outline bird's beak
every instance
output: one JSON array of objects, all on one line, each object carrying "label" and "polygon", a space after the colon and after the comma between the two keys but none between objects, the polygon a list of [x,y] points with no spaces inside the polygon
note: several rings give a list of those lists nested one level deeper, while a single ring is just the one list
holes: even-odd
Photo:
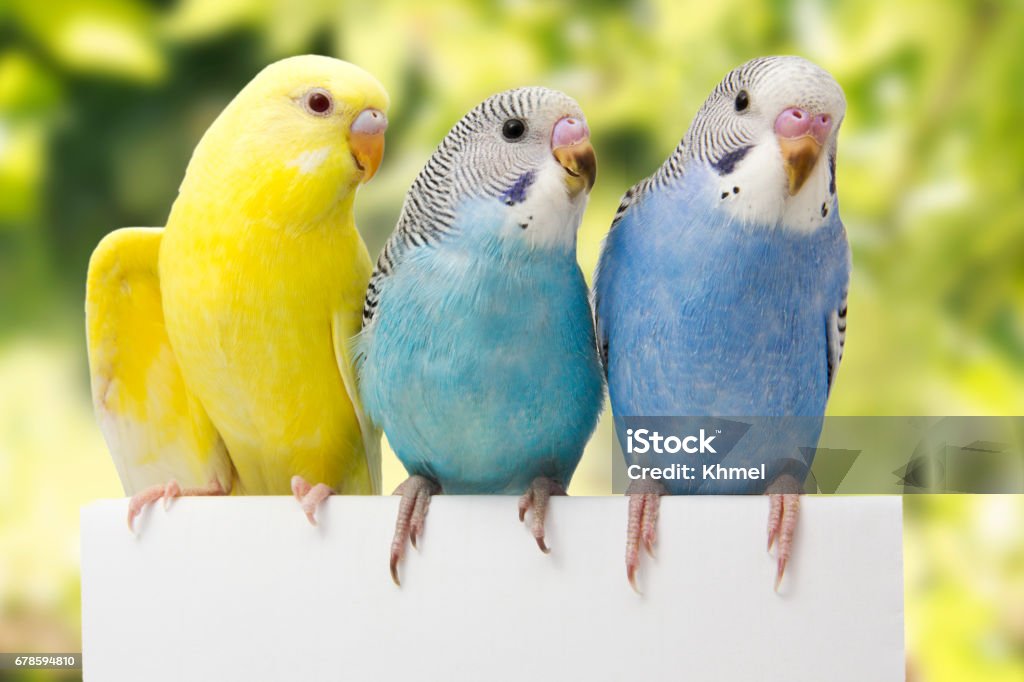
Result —
[{"label": "bird's beak", "polygon": [[552,132],[552,152],[557,161],[566,171],[566,183],[570,196],[574,197],[583,192],[589,192],[593,186],[596,178],[596,158],[594,150],[589,140],[589,130],[583,118],[566,117],[559,120],[555,125]]},{"label": "bird's beak", "polygon": [[788,191],[791,196],[799,192],[817,163],[832,127],[832,118],[827,114],[813,115],[802,109],[790,106],[778,116],[775,123],[775,131],[778,141],[788,182]]},{"label": "bird's beak", "polygon": [[803,186],[815,165],[820,155],[822,147],[817,141],[809,137],[803,137],[797,139],[779,138],[779,143],[788,180],[788,190],[790,195],[795,195]]},{"label": "bird's beak", "polygon": [[388,122],[384,113],[376,109],[368,108],[360,113],[350,127],[349,144],[351,152],[358,166],[363,172],[362,182],[368,182],[375,174],[381,163],[384,150],[384,140]]}]

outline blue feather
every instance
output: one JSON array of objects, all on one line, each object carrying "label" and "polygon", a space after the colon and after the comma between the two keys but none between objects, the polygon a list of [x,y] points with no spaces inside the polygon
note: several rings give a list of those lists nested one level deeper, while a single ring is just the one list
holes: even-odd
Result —
[{"label": "blue feather", "polygon": [[[692,168],[680,181],[647,192],[631,205],[606,238],[595,285],[600,342],[607,347],[607,372],[612,409],[615,416],[661,416],[806,417],[757,429],[728,456],[738,465],[766,462],[780,472],[793,460],[802,463],[801,475],[806,474],[820,430],[829,390],[827,325],[830,317],[842,303],[849,275],[850,261],[845,231],[836,211],[814,232],[800,232],[777,225],[751,225],[734,219],[719,206],[716,175],[706,167]],[[698,482],[669,483],[670,493],[762,492],[764,482]],[[698,455],[686,462],[698,465],[715,461]]]},{"label": "blue feather", "polygon": [[510,221],[501,201],[491,200],[462,205],[451,233],[435,244],[411,250],[396,271],[383,282],[375,322],[360,338],[362,399],[370,417],[384,429],[390,443],[410,475],[424,475],[438,482],[445,493],[521,493],[537,476],[546,476],[567,485],[594,429],[603,399],[603,384],[585,281],[576,262],[575,247],[532,247],[522,236],[522,229]]}]

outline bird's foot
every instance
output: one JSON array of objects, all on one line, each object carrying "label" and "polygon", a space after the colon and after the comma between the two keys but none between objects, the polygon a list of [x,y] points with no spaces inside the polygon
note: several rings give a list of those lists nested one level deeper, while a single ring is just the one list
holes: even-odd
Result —
[{"label": "bird's foot", "polygon": [[794,536],[799,516],[800,495],[796,492],[781,492],[792,490],[799,490],[799,483],[790,476],[784,476],[772,483],[768,490],[770,502],[767,549],[771,550],[773,544],[777,544],[777,572],[774,588],[778,591],[787,565],[792,553]]},{"label": "bird's foot", "polygon": [[545,521],[551,495],[565,496],[567,493],[563,485],[551,479],[544,477],[534,479],[527,490],[519,499],[518,508],[520,521],[525,522],[527,511],[532,510],[532,514],[530,522],[530,530],[542,552],[549,554],[550,550],[545,543]]},{"label": "bird's foot", "polygon": [[627,490],[629,498],[629,511],[627,525],[626,555],[625,553],[627,578],[634,591],[639,592],[636,582],[636,575],[640,561],[639,550],[641,543],[650,556],[654,557],[654,545],[656,541],[656,532],[657,520],[660,504],[660,496],[665,494],[666,490],[661,484],[650,481],[633,481]]},{"label": "bird's foot", "polygon": [[298,501],[310,524],[316,526],[315,512],[324,501],[335,493],[327,484],[319,483],[313,486],[300,475],[294,475],[291,480],[291,487],[293,494]]},{"label": "bird's foot", "polygon": [[390,571],[394,583],[399,586],[398,565],[405,554],[407,540],[416,548],[418,538],[422,533],[432,495],[440,493],[440,486],[423,476],[413,475],[400,485],[392,494],[402,496],[390,555]]},{"label": "bird's foot", "polygon": [[164,499],[164,508],[167,509],[175,498],[183,496],[203,496],[224,495],[228,493],[217,479],[213,479],[206,487],[182,488],[173,478],[169,483],[153,485],[132,496],[129,502],[127,521],[129,529],[134,533],[134,520],[147,506],[161,499]]}]

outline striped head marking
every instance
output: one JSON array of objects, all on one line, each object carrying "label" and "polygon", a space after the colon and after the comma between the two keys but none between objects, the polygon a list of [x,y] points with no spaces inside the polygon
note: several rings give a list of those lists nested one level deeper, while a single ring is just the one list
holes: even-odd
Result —
[{"label": "striped head marking", "polygon": [[780,225],[808,232],[823,224],[836,209],[835,163],[838,131],[847,108],[842,88],[827,71],[798,56],[755,58],[730,72],[706,99],[681,144],[683,168],[688,171],[695,163],[707,166],[718,180],[710,189],[723,208],[742,220],[767,225]]},{"label": "striped head marking", "polygon": [[418,231],[428,236],[450,230],[460,207],[472,200],[492,200],[504,207],[504,223],[509,233],[537,245],[575,243],[575,233],[596,174],[596,162],[585,117],[578,104],[564,93],[540,87],[527,87],[501,92],[487,99],[469,112],[451,129],[412,186],[400,222],[411,221]]}]

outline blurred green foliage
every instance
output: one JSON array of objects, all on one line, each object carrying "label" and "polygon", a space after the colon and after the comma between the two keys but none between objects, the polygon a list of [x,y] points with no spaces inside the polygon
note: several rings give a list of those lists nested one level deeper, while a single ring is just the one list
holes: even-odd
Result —
[{"label": "blurred green foliage", "polygon": [[[847,353],[831,403],[837,414],[1024,414],[1024,95],[1024,4],[1017,0],[945,1],[823,0],[573,2],[444,0],[430,3],[255,0],[144,2],[133,0],[0,0],[0,548],[0,649],[77,648],[77,506],[93,498],[121,493],[90,412],[81,329],[84,279],[89,253],[102,235],[119,226],[163,224],[194,143],[228,100],[265,64],[283,56],[313,51],[349,59],[374,72],[391,92],[393,105],[384,167],[358,198],[357,217],[371,251],[376,252],[394,225],[405,190],[439,139],[466,110],[495,90],[538,83],[566,90],[580,101],[592,128],[601,171],[580,236],[580,261],[588,275],[622,191],[657,167],[678,141],[704,97],[727,70],[758,54],[801,53],[832,71],[848,93],[849,109],[840,140],[839,191],[855,259]],[[1020,679],[1024,664],[1021,533],[1004,535],[979,552],[975,516],[1021,514],[1020,504],[950,497],[930,502],[916,497],[908,504],[908,616],[909,639],[923,680],[976,679],[999,659],[999,679]],[[610,438],[602,425],[573,484],[576,493],[605,492]],[[1004,601],[1017,606],[1016,616],[999,616]],[[393,460],[385,478],[399,475]]]}]

